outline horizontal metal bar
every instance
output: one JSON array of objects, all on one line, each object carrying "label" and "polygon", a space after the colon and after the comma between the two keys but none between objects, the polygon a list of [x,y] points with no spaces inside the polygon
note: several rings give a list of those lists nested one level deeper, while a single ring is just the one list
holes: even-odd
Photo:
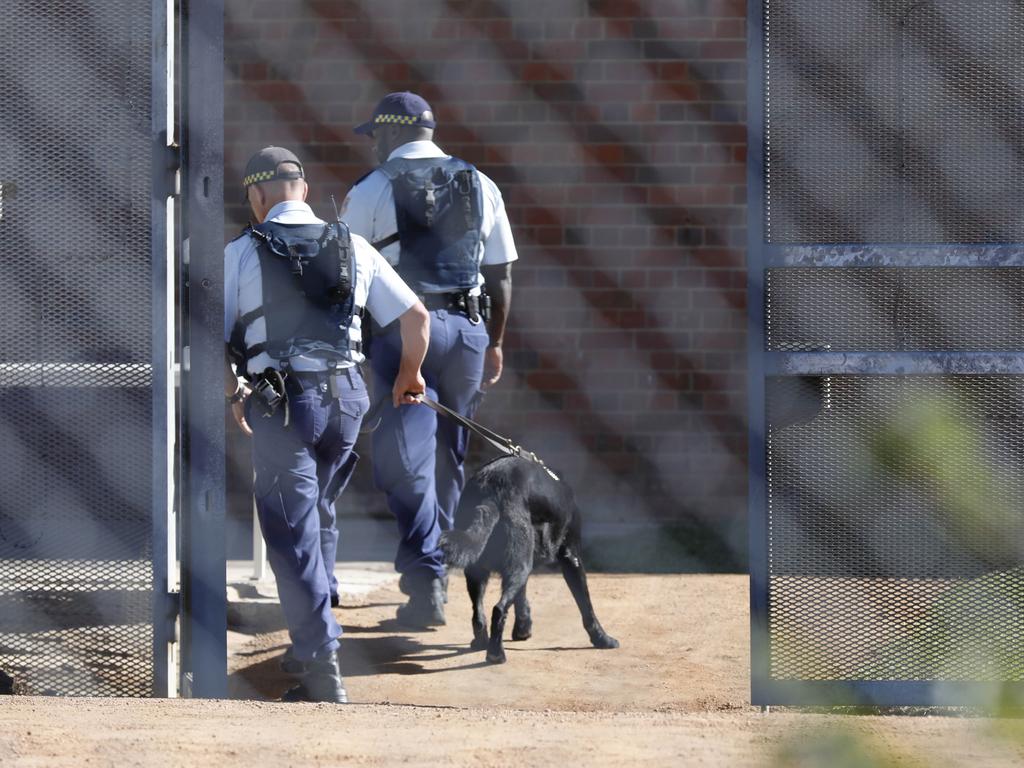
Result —
[{"label": "horizontal metal bar", "polygon": [[1024,702],[1024,682],[908,681],[801,681],[755,680],[752,689],[752,704],[756,706],[869,706],[890,707],[903,706],[936,707],[959,707],[987,709]]},{"label": "horizontal metal bar", "polygon": [[1024,244],[994,244],[987,245],[765,245],[762,252],[765,267],[1010,267],[1024,267]]},{"label": "horizontal metal bar", "polygon": [[150,388],[153,383],[153,367],[147,363],[70,363],[8,362],[0,364],[0,388],[15,387],[122,387]]},{"label": "horizontal metal bar", "polygon": [[0,587],[0,594],[16,593],[32,590],[44,590],[48,592],[74,591],[81,592],[109,589],[150,591],[153,587],[151,578],[139,579],[137,574],[149,574],[150,561],[126,560],[79,560],[32,558],[18,559],[5,557],[0,560],[0,570],[4,575],[4,580]]},{"label": "horizontal metal bar", "polygon": [[790,353],[774,352],[765,353],[765,370],[767,375],[830,375],[857,374],[880,375],[1024,375],[1024,351],[1011,353],[997,352],[797,352]]}]

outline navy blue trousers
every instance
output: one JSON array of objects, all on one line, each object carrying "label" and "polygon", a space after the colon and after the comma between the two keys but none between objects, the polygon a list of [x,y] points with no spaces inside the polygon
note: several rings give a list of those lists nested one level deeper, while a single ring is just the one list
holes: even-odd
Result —
[{"label": "navy blue trousers", "polygon": [[341,374],[339,398],[332,397],[327,374],[290,375],[287,380],[291,424],[283,426],[283,408],[270,418],[254,414],[247,401],[247,419],[253,431],[254,494],[262,533],[267,544],[268,560],[276,578],[281,605],[297,659],[308,661],[316,654],[336,649],[341,630],[332,613],[330,599],[338,588],[334,573],[338,536],[334,504],[351,476],[359,456],[353,450],[362,419],[370,406],[366,387],[357,369],[351,368]]},{"label": "navy blue trousers", "polygon": [[[463,465],[468,445],[468,431],[423,405],[403,405],[396,409],[387,401],[381,410],[381,423],[373,433],[372,450],[375,484],[386,493],[388,506],[397,521],[400,538],[395,564],[397,572],[444,576],[444,567],[438,547],[440,531],[450,529],[465,480]],[[483,322],[473,323],[465,315],[436,309],[431,313],[429,349],[422,368],[427,395],[461,414],[472,417],[481,398],[480,388],[483,372],[484,356],[489,340]],[[375,396],[390,398],[401,355],[400,331],[397,324],[373,337],[371,358]]]}]

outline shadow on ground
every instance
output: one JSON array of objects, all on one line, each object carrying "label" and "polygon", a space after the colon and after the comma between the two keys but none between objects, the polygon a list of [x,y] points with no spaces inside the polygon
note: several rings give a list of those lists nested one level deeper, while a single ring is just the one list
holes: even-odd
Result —
[{"label": "shadow on ground", "polygon": [[[350,700],[357,703],[387,703],[411,705],[587,711],[715,711],[747,706],[749,632],[745,609],[748,580],[744,576],[591,574],[589,580],[595,608],[604,628],[622,644],[617,650],[592,648],[573,599],[560,574],[535,574],[529,583],[534,633],[527,641],[505,640],[507,664],[487,664],[484,651],[471,651],[471,606],[460,576],[452,577],[446,626],[418,633],[396,622],[395,609],[404,599],[394,584],[379,589],[360,603],[334,611],[344,630],[340,658]],[[257,609],[258,620],[232,626],[229,690],[232,698],[278,699],[296,680],[283,672],[279,664],[289,642],[277,605]],[[485,598],[488,612],[500,593],[493,582]]]},{"label": "shadow on ground", "polygon": [[[378,602],[339,611],[338,617],[345,627],[342,642],[342,675],[347,679],[384,675],[415,675],[449,673],[489,666],[480,652],[471,652],[468,642],[461,644],[439,641],[440,634],[432,630],[414,632],[394,619],[378,620],[374,623],[361,623],[361,612],[377,614],[382,610],[393,611],[400,603]],[[229,698],[248,698],[277,699],[298,679],[281,670],[281,660],[289,645],[279,606],[275,605],[256,605],[251,617],[247,610],[230,629],[256,635],[252,650],[240,650],[233,654],[237,669],[229,675]],[[467,657],[468,663],[453,665],[449,662],[463,656]],[[269,635],[282,641],[268,645]],[[444,666],[436,666],[436,662],[444,662]]]}]

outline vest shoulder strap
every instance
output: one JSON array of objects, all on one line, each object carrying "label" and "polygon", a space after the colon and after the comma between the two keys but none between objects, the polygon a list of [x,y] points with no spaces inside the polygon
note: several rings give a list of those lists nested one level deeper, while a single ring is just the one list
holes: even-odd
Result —
[{"label": "vest shoulder strap", "polygon": [[463,170],[471,170],[476,172],[475,166],[459,158],[451,156],[431,158],[392,158],[378,168],[393,182],[400,176],[410,171],[426,168],[441,168],[451,173]]}]

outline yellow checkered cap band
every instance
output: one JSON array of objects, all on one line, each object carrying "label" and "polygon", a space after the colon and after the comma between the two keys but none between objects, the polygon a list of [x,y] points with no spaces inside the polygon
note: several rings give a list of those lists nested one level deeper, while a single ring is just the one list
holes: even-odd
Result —
[{"label": "yellow checkered cap band", "polygon": [[420,120],[419,116],[396,115],[390,114],[382,114],[374,117],[374,124],[388,124],[411,125],[416,124]]},{"label": "yellow checkered cap band", "polygon": [[356,126],[354,130],[357,134],[372,135],[374,129],[390,125],[406,127],[412,126],[432,128],[436,125],[434,116],[429,104],[421,97],[410,92],[397,92],[386,95],[375,108],[369,121]]},{"label": "yellow checkered cap band", "polygon": [[[257,184],[274,180],[287,180],[304,178],[304,173],[301,162],[295,154],[289,150],[281,147],[268,146],[263,148],[250,157],[244,169],[242,183],[245,188]],[[283,167],[283,164],[295,165],[295,168]]]},{"label": "yellow checkered cap band", "polygon": [[243,180],[243,186],[249,186],[253,184],[270,180],[274,178],[276,174],[276,171],[262,171],[246,176]]}]

